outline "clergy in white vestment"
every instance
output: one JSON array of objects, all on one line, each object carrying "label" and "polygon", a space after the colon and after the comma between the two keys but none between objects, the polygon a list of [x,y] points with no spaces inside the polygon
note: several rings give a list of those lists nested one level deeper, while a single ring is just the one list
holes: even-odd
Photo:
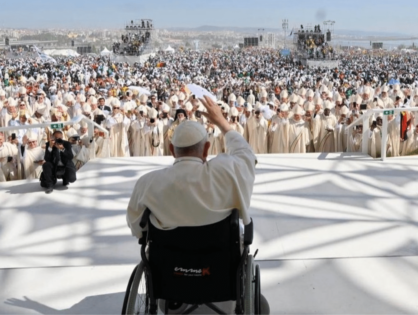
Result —
[{"label": "clergy in white vestment", "polygon": [[346,152],[347,150],[347,119],[349,114],[349,110],[346,106],[342,106],[339,110],[339,116],[338,121],[335,132],[336,142],[336,152]]},{"label": "clergy in white vestment", "polygon": [[145,143],[149,146],[148,155],[151,156],[164,156],[164,127],[162,122],[158,117],[158,112],[155,108],[151,108],[148,112],[149,119],[147,122],[145,129]]},{"label": "clergy in white vestment", "polygon": [[261,103],[256,103],[254,119],[248,120],[246,126],[248,134],[248,141],[250,145],[256,154],[267,154],[268,152],[267,134],[268,130],[268,122],[261,113]]},{"label": "clergy in white vestment", "polygon": [[337,120],[335,116],[331,113],[332,107],[331,102],[327,101],[324,102],[324,113],[320,117],[322,123],[321,128],[319,135],[319,145],[318,152],[336,152],[335,149],[336,136],[335,135],[335,129],[337,125]]},{"label": "clergy in white vestment", "polygon": [[25,179],[39,179],[42,172],[42,163],[45,154],[45,150],[41,148],[38,144],[38,135],[30,130],[23,138],[22,144],[25,146],[24,152],[23,152],[21,161],[22,161],[24,176]]},{"label": "clergy in white vestment", "polygon": [[270,153],[289,153],[289,122],[289,106],[284,102],[280,107],[280,112],[272,118],[272,122],[270,128],[270,134],[271,142]]},{"label": "clergy in white vestment", "polygon": [[407,134],[407,138],[404,142],[401,155],[405,156],[414,154],[414,155],[418,154],[418,124],[417,124],[414,129],[412,123],[411,126],[410,124],[411,128],[408,129]]},{"label": "clergy in white vestment", "polygon": [[126,157],[130,156],[129,151],[129,146],[127,134],[125,127],[130,124],[129,119],[124,119],[126,118],[122,113],[120,107],[120,101],[116,99],[113,99],[110,105],[112,106],[112,115],[107,117],[106,122],[106,126],[110,131],[110,143],[111,141],[110,151],[111,157]]},{"label": "clergy in white vestment", "polygon": [[135,116],[131,123],[129,135],[129,143],[132,156],[147,156],[146,152],[148,148],[145,142],[145,130],[148,114],[148,107],[145,105],[141,105],[133,111]]},{"label": "clergy in white vestment", "polygon": [[300,105],[296,105],[292,110],[293,114],[292,118],[290,118],[289,127],[289,153],[306,153],[307,148],[310,142],[310,136],[309,131],[303,119],[302,118],[305,113],[303,109]]},{"label": "clergy in white vestment", "polygon": [[173,118],[169,116],[171,108],[168,104],[163,104],[161,108],[161,112],[160,121],[162,122],[163,126],[164,149],[164,150],[163,154],[166,156],[170,155],[169,147],[168,132],[174,120]]}]

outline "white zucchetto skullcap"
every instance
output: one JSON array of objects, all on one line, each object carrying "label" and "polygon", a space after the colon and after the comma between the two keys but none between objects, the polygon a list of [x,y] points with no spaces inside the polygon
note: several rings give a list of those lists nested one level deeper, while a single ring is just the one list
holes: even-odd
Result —
[{"label": "white zucchetto skullcap", "polygon": [[207,132],[203,125],[197,122],[193,121],[187,121],[182,123],[176,128],[172,139],[172,143],[174,147],[183,148],[192,146],[198,143],[207,137]]}]

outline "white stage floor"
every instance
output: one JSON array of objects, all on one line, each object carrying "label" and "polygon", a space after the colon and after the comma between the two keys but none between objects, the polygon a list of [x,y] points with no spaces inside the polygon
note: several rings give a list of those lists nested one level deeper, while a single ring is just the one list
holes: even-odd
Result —
[{"label": "white stage floor", "polygon": [[[338,154],[309,154],[305,155],[260,155],[250,212],[255,224],[255,241],[251,250],[259,249],[257,260],[261,267],[262,291],[269,301],[273,314],[381,314],[418,313],[416,293],[418,285],[418,157],[396,158],[381,162],[362,155]],[[50,195],[45,194],[38,181],[0,184],[0,314],[120,314],[125,287],[132,269],[139,260],[139,246],[126,226],[125,211],[133,187],[138,177],[147,172],[172,164],[172,157],[159,158],[137,158],[96,160],[87,164],[78,174],[79,179],[66,192],[59,187]]]}]

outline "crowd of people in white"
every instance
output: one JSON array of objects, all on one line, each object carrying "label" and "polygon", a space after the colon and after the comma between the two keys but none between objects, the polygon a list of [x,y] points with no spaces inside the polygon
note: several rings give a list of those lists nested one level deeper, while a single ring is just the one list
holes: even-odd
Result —
[{"label": "crowd of people in white", "polygon": [[[75,164],[78,170],[92,157],[169,156],[169,144],[177,126],[188,119],[205,125],[211,143],[210,154],[214,155],[228,151],[223,135],[213,123],[200,114],[205,108],[189,89],[188,84],[197,84],[209,90],[216,98],[225,118],[248,142],[256,154],[279,153],[340,152],[361,152],[363,127],[369,129],[368,149],[371,156],[378,157],[381,151],[382,115],[371,115],[368,125],[358,125],[349,133],[346,127],[370,108],[386,109],[418,106],[418,85],[415,80],[416,60],[399,56],[366,57],[362,56],[342,56],[341,69],[311,69],[303,67],[291,58],[282,58],[276,51],[265,49],[243,51],[183,52],[156,55],[143,64],[114,64],[108,60],[83,57],[60,60],[55,64],[41,64],[34,60],[0,61],[0,127],[23,126],[29,127],[0,133],[0,181],[40,178],[45,147],[54,130],[50,128],[28,128],[34,124],[65,122],[82,115],[108,130],[109,137],[95,127],[93,136],[89,136],[86,121],[62,127],[64,138],[72,143]],[[418,121],[413,112],[405,111],[388,116],[387,155],[392,156],[418,154]]]}]

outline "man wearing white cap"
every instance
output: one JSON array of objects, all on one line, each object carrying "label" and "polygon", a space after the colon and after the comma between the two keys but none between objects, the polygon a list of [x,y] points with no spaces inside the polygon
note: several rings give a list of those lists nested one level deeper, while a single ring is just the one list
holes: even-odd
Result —
[{"label": "man wearing white cap", "polygon": [[276,115],[275,115],[270,128],[270,134],[271,142],[270,153],[276,153],[274,154],[285,153],[289,153],[289,118],[288,120],[289,112],[289,106],[285,103],[280,106],[280,112]]},{"label": "man wearing white cap", "polygon": [[289,153],[306,153],[307,147],[309,144],[310,139],[309,135],[309,131],[302,117],[306,113],[300,105],[295,105],[292,110],[293,114],[292,118],[290,118],[289,135],[288,137],[289,141]]},{"label": "man wearing white cap", "polygon": [[136,118],[131,122],[129,142],[131,152],[132,156],[145,156],[145,142],[144,135],[147,117],[148,109],[147,111],[148,106],[140,105],[134,112]]},{"label": "man wearing white cap", "polygon": [[349,110],[346,106],[342,106],[339,110],[339,116],[335,132],[336,142],[336,152],[346,152],[347,150],[347,129],[346,129],[349,124],[348,118],[349,114]]},{"label": "man wearing white cap", "polygon": [[221,154],[207,162],[208,151],[210,144],[207,140],[207,133],[203,125],[197,122],[187,121],[179,125],[176,129],[170,145],[170,150],[175,159],[174,165],[168,168],[151,172],[141,177],[134,188],[127,210],[127,222],[133,235],[142,238],[142,230],[139,225],[142,215],[146,208],[150,209],[152,214],[150,218],[153,225],[160,229],[170,229],[181,226],[202,226],[212,224],[223,220],[230,215],[233,208],[237,209],[244,224],[249,224],[251,220],[248,213],[255,176],[255,168],[256,158],[250,147],[243,137],[231,129],[230,125],[224,118],[218,105],[206,96],[201,101],[208,111],[204,114],[207,119],[217,125],[223,134],[225,134],[228,150],[227,154]]},{"label": "man wearing white cap", "polygon": [[39,179],[42,172],[42,162],[44,158],[45,152],[38,144],[38,135],[30,130],[23,138],[23,142],[22,144],[26,147],[23,151],[22,157],[22,161],[24,174],[24,179]]},{"label": "man wearing white cap", "polygon": [[268,130],[268,122],[261,113],[261,109],[262,105],[257,101],[255,109],[254,118],[253,120],[248,120],[245,127],[245,133],[248,138],[248,142],[256,154],[267,154],[268,152],[267,134]]},{"label": "man wearing white cap", "polygon": [[146,151],[148,156],[163,156],[164,150],[164,127],[162,122],[158,118],[158,112],[155,108],[151,108],[148,112],[149,119],[147,122],[144,133],[145,135],[145,141]]},{"label": "man wearing white cap", "polygon": [[166,156],[170,155],[169,146],[168,136],[168,132],[171,126],[174,121],[174,119],[169,116],[170,111],[171,109],[169,105],[164,103],[161,108],[162,111],[160,119],[163,125],[163,129],[164,147],[164,155]]},{"label": "man wearing white cap", "polygon": [[130,121],[125,119],[124,115],[122,114],[121,109],[120,101],[116,99],[111,100],[112,111],[112,115],[107,117],[106,122],[106,128],[110,129],[110,133],[111,147],[110,151],[111,157],[126,157],[130,156],[128,139],[125,124],[129,125]]},{"label": "man wearing white cap", "polygon": [[389,90],[389,88],[388,86],[384,86],[382,89],[381,95],[380,98],[382,101],[385,109],[386,108],[394,108],[394,101],[390,98],[388,94]]},{"label": "man wearing white cap", "polygon": [[335,152],[336,144],[335,145],[336,139],[336,135],[334,131],[337,125],[337,120],[335,116],[331,113],[332,105],[330,101],[326,100],[324,103],[324,111],[321,117],[321,129],[319,135],[319,147],[318,152]]}]

